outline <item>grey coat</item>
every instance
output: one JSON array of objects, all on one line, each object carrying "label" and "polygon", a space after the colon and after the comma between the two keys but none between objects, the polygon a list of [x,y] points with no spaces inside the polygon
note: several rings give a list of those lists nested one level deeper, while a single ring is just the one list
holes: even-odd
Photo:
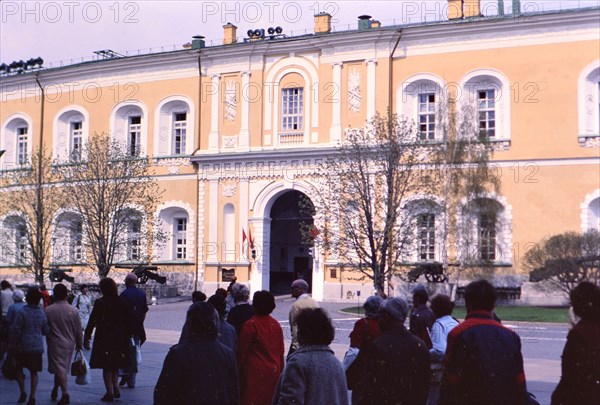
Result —
[{"label": "grey coat", "polygon": [[327,345],[317,345],[313,346],[303,346],[292,354],[289,358],[278,383],[273,400],[273,405],[302,404],[310,405],[315,404],[342,405],[348,405],[348,393],[345,374],[339,360],[334,356],[334,352]]}]

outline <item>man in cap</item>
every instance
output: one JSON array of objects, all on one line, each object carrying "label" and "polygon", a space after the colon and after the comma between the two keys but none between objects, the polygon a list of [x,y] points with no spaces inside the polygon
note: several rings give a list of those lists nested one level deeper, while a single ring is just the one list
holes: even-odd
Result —
[{"label": "man in cap", "polygon": [[430,378],[430,367],[429,352],[425,343],[406,329],[404,325],[408,312],[408,305],[402,298],[394,297],[385,300],[380,307],[378,320],[382,333],[365,351],[361,350],[356,361],[358,367],[362,372],[362,378],[357,392],[353,396],[357,404],[424,404],[427,400]]},{"label": "man in cap", "polygon": [[289,351],[288,357],[299,348],[299,344],[297,334],[297,326],[296,317],[302,309],[309,308],[318,308],[319,304],[312,298],[308,295],[309,285],[304,279],[296,279],[291,285],[291,294],[293,298],[297,298],[295,302],[292,306],[289,313],[289,323],[291,332],[292,340]]},{"label": "man in cap", "polygon": [[[121,294],[121,298],[128,304],[129,312],[130,324],[132,328],[132,337],[138,350],[146,339],[146,333],[143,325],[148,308],[146,294],[135,286],[138,279],[134,273],[128,273],[125,278],[126,289]],[[126,372],[123,376],[118,386],[123,386],[127,384],[129,388],[134,388],[136,383],[136,378],[137,372]],[[137,369],[137,365],[131,369]]]}]

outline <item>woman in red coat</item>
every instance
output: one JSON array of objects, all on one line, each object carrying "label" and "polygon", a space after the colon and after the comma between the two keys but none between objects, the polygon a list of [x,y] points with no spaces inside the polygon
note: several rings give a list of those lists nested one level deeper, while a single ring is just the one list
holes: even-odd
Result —
[{"label": "woman in red coat", "polygon": [[259,291],[254,294],[252,303],[255,315],[244,323],[238,343],[238,365],[240,372],[241,401],[243,405],[256,405],[271,404],[275,389],[284,366],[284,349],[283,332],[280,324],[269,315],[275,308],[274,296],[269,291]]}]

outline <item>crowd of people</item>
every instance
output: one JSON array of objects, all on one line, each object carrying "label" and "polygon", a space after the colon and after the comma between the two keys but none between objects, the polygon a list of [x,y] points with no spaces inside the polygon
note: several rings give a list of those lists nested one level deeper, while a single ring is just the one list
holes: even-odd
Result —
[{"label": "crowd of people", "polygon": [[[448,405],[469,404],[536,404],[535,398],[528,393],[519,336],[511,329],[504,326],[495,314],[496,291],[488,281],[478,280],[466,285],[464,296],[467,314],[462,323],[452,316],[454,304],[448,295],[438,294],[430,298],[426,289],[420,286],[413,291],[412,310],[404,298],[372,296],[364,302],[365,317],[356,322],[350,336],[350,346],[343,361],[338,360],[329,346],[335,337],[335,329],[327,312],[308,294],[309,286],[305,280],[295,280],[290,287],[294,300],[289,313],[291,344],[286,357],[282,327],[271,315],[276,306],[275,297],[268,291],[255,291],[251,301],[249,289],[234,279],[228,289],[219,289],[210,297],[199,291],[193,293],[179,341],[168,352],[154,390],[154,404],[329,404],[333,405],[406,404]],[[40,288],[29,288],[26,294],[3,281],[0,296],[2,308],[2,355],[18,366],[15,378],[19,388],[18,403],[35,404],[38,375],[41,370],[45,335],[48,349],[48,371],[55,376],[50,399],[56,400],[60,391],[59,405],[70,404],[67,376],[75,352],[88,348],[94,332],[89,367],[101,369],[106,392],[101,401],[111,402],[120,397],[119,386],[135,387],[139,351],[146,338],[144,322],[148,308],[144,292],[136,288],[137,277],[131,272],[125,279],[125,290],[119,295],[115,281],[108,277],[100,281],[101,296],[92,306],[88,291],[84,288],[69,306],[67,288],[61,284],[54,285],[51,305]],[[600,287],[583,281],[570,293],[571,309],[576,321],[569,333],[562,357],[562,377],[552,396],[552,405],[600,404]],[[30,386],[27,394],[23,369],[29,370]]]}]

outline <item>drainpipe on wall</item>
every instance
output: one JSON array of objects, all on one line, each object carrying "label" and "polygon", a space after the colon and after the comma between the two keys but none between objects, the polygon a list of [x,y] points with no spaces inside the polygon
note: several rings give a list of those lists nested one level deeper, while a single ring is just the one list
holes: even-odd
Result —
[{"label": "drainpipe on wall", "polygon": [[[195,267],[194,286],[194,290],[198,290],[199,266],[201,258],[199,258],[200,250],[198,245],[199,239],[199,231],[198,233],[199,220],[198,216],[200,211],[199,189],[200,190],[199,180],[197,177],[196,182],[196,197],[197,201],[196,214],[196,223],[194,229],[195,239],[194,247]],[[197,127],[197,147],[193,153],[194,156],[201,148],[201,137],[202,107],[201,109],[202,101],[202,88],[201,49],[198,49],[198,55],[197,59],[198,63],[198,111],[197,118],[198,122]],[[197,168],[196,169],[198,174],[200,165],[196,164]]]},{"label": "drainpipe on wall", "polygon": [[396,32],[399,34],[397,40],[391,53],[389,59],[389,83],[388,106],[388,113],[391,114],[393,106],[393,60],[395,52],[398,46],[402,36],[402,31],[401,29]]},{"label": "drainpipe on wall", "polygon": [[[38,155],[38,181],[36,193],[37,204],[36,209],[36,240],[38,248],[42,246],[41,235],[43,234],[42,211],[40,208],[42,206],[43,198],[42,175],[43,161],[42,163],[43,151],[43,138],[44,118],[45,96],[45,91],[39,80],[39,72],[35,74],[36,82],[41,92],[40,124]],[[44,281],[43,262],[42,264],[42,268],[35,271],[39,271],[37,282],[43,283]]]}]

